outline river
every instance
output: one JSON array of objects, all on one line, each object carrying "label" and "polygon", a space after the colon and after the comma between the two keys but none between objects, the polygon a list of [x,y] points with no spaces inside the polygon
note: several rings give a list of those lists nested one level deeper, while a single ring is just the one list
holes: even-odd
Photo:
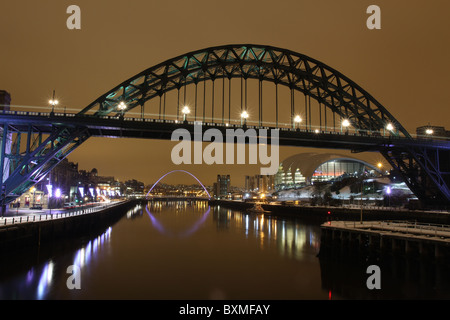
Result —
[{"label": "river", "polygon": [[[344,299],[450,299],[447,267],[425,262],[394,259],[364,258],[355,260],[320,256],[320,223],[237,211],[221,207],[210,207],[206,201],[190,202],[186,201],[150,202],[147,206],[137,206],[124,214],[123,218],[100,234],[93,237],[69,241],[59,241],[34,250],[2,254],[0,266],[0,300],[104,299],[193,300],[225,299],[230,300],[313,300]],[[367,267],[374,264],[379,265],[381,272],[381,289],[368,289],[366,282],[368,278]]]}]

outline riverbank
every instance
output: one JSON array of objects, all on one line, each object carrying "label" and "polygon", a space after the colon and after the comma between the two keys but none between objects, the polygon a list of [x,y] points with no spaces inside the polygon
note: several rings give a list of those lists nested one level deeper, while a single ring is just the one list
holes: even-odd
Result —
[{"label": "riverbank", "polygon": [[[436,211],[412,210],[376,207],[360,207],[332,207],[312,206],[292,205],[270,204],[262,204],[262,207],[273,215],[282,217],[299,218],[323,222],[329,220],[355,220],[359,221],[388,220],[401,220],[416,221],[428,223],[450,224],[450,212]],[[209,204],[213,206],[221,206],[236,210],[245,211],[255,205],[251,202],[247,202],[228,200],[210,200]]]},{"label": "riverbank", "polygon": [[38,247],[43,244],[56,241],[61,239],[92,235],[103,231],[109,226],[117,221],[126,214],[127,210],[140,202],[140,200],[128,200],[97,210],[88,213],[75,215],[69,215],[62,217],[58,217],[55,213],[55,218],[42,220],[37,218],[24,220],[19,223],[8,224],[0,227],[0,251],[17,250],[27,247]]}]

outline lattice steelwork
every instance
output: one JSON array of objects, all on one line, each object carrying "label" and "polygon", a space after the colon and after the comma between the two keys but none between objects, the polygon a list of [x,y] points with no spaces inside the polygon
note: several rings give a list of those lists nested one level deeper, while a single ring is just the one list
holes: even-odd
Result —
[{"label": "lattice steelwork", "polygon": [[[321,105],[330,109],[332,113],[342,118],[348,119],[352,127],[371,133],[385,130],[388,124],[392,124],[395,129],[394,134],[400,134],[409,137],[408,133],[388,111],[368,93],[358,85],[336,70],[318,61],[304,55],[291,51],[270,46],[250,45],[229,45],[205,49],[188,53],[166,61],[148,69],[129,79],[100,97],[82,110],[81,114],[94,112],[95,115],[123,114],[139,106],[143,107],[145,102],[156,97],[160,98],[171,90],[180,90],[185,86],[192,84],[196,85],[203,81],[214,81],[225,78],[229,80],[233,78],[254,79],[273,82],[276,86],[281,85],[286,86],[292,91],[301,91],[306,97],[315,99]],[[306,122],[310,117],[311,109],[305,105]],[[257,117],[262,120],[262,105],[260,104]],[[295,117],[292,100],[291,113],[291,118]],[[159,114],[164,114],[164,108],[160,107]],[[206,112],[203,108],[203,120]],[[279,118],[277,109],[275,118]]]},{"label": "lattice steelwork", "polygon": [[[181,90],[186,101],[186,87],[195,87],[195,108],[190,116],[190,120],[208,122],[211,127],[219,124],[225,129],[225,108],[228,108],[228,122],[231,116],[232,80],[240,82],[240,111],[247,111],[247,79],[258,83],[257,105],[259,110],[248,119],[259,126],[280,127],[280,143],[287,145],[338,148],[347,148],[353,151],[379,151],[402,176],[411,189],[423,203],[435,205],[450,205],[450,147],[448,142],[436,143],[426,143],[413,139],[397,120],[377,101],[361,87],[336,70],[316,60],[301,54],[276,47],[246,44],[213,47],[184,54],[147,69],[127,80],[101,96],[77,114],[70,117],[39,119],[40,125],[27,125],[27,117],[0,117],[4,137],[14,136],[16,141],[9,152],[6,139],[2,140],[2,171],[9,163],[8,177],[2,184],[2,204],[9,202],[40,180],[59,162],[90,136],[125,136],[155,139],[166,139],[177,126],[192,126],[192,121],[166,121],[166,93],[177,92],[175,119],[181,120],[184,101],[179,100]],[[263,105],[263,83],[273,83],[276,98],[274,103]],[[295,92],[304,96],[304,102],[301,106],[304,126],[302,130],[296,130],[296,116],[299,106],[295,101]],[[354,135],[343,136],[337,135],[335,118],[348,121]],[[145,103],[159,100],[159,109],[153,113],[154,121],[147,121],[144,113]],[[278,98],[279,87],[290,92],[290,103],[279,107]],[[141,107],[140,122],[121,121],[130,111]],[[212,85],[212,89],[208,94],[212,96],[211,103],[206,111],[206,82]],[[216,88],[222,92],[220,106],[214,106]],[[23,133],[27,135],[27,142],[21,150],[20,140]],[[318,119],[319,124],[316,136],[311,124]],[[197,96],[203,93],[203,105],[197,105]],[[327,133],[327,115],[334,131]],[[288,128],[278,120],[282,118],[289,118]],[[199,83],[203,84],[203,92],[197,93]],[[311,100],[317,104],[312,109]]]},{"label": "lattice steelwork", "polygon": [[[14,130],[14,126],[5,126],[3,130],[3,136],[5,137],[9,134],[13,141],[9,154],[3,145],[2,148],[3,161],[9,158],[9,174],[4,175],[6,179],[2,185],[2,200],[7,203],[19,196],[35,184],[43,179],[54,167],[77,147],[89,137],[89,133],[87,129],[82,127],[52,126],[52,133],[48,134],[44,134],[33,126],[29,124],[27,133]],[[26,142],[22,141],[22,135],[26,136]],[[2,138],[2,142],[8,140]]]}]

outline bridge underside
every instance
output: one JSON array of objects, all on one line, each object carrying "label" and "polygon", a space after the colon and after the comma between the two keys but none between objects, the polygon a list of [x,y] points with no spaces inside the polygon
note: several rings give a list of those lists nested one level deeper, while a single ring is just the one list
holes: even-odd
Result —
[{"label": "bridge underside", "polygon": [[[171,140],[173,131],[180,128],[187,129],[193,140],[196,128],[193,122],[183,121],[126,118],[116,117],[96,117],[83,115],[59,116],[39,115],[17,116],[13,114],[4,114],[2,118],[4,133],[12,133],[15,137],[10,153],[2,149],[11,166],[9,177],[3,183],[4,203],[10,202],[41,180],[55,166],[90,136]],[[429,140],[425,141],[389,136],[371,136],[364,134],[325,132],[283,128],[278,130],[280,146],[292,146],[350,150],[354,152],[380,152],[400,175],[425,206],[447,206],[450,202],[450,194],[448,186],[450,185],[450,151],[447,143],[437,141],[431,145]],[[240,126],[211,123],[202,123],[202,132],[211,129],[220,130],[225,140],[228,135],[236,139],[250,129],[255,129],[256,133],[261,129],[268,129],[268,143],[271,143],[271,128],[266,127]],[[22,136],[26,137],[26,144],[20,144]],[[239,135],[239,129],[243,129]]]}]

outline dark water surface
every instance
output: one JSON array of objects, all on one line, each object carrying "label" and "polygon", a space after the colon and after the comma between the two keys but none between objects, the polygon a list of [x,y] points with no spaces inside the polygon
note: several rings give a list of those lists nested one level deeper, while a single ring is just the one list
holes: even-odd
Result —
[{"label": "dark water surface", "polygon": [[[320,228],[318,223],[246,213],[218,207],[209,207],[207,202],[154,202],[145,207],[138,207],[126,213],[120,221],[95,237],[76,241],[55,243],[51,246],[28,252],[2,255],[0,266],[0,299],[163,299],[167,300],[210,299],[292,300],[361,299],[449,299],[449,274],[445,266],[401,259],[359,259],[355,261],[340,257],[317,257],[320,250]],[[369,290],[366,285],[368,264],[379,264],[382,274],[382,288],[378,290]],[[69,266],[74,266],[78,273],[68,272]],[[79,284],[80,289],[72,288],[73,284]]]}]

